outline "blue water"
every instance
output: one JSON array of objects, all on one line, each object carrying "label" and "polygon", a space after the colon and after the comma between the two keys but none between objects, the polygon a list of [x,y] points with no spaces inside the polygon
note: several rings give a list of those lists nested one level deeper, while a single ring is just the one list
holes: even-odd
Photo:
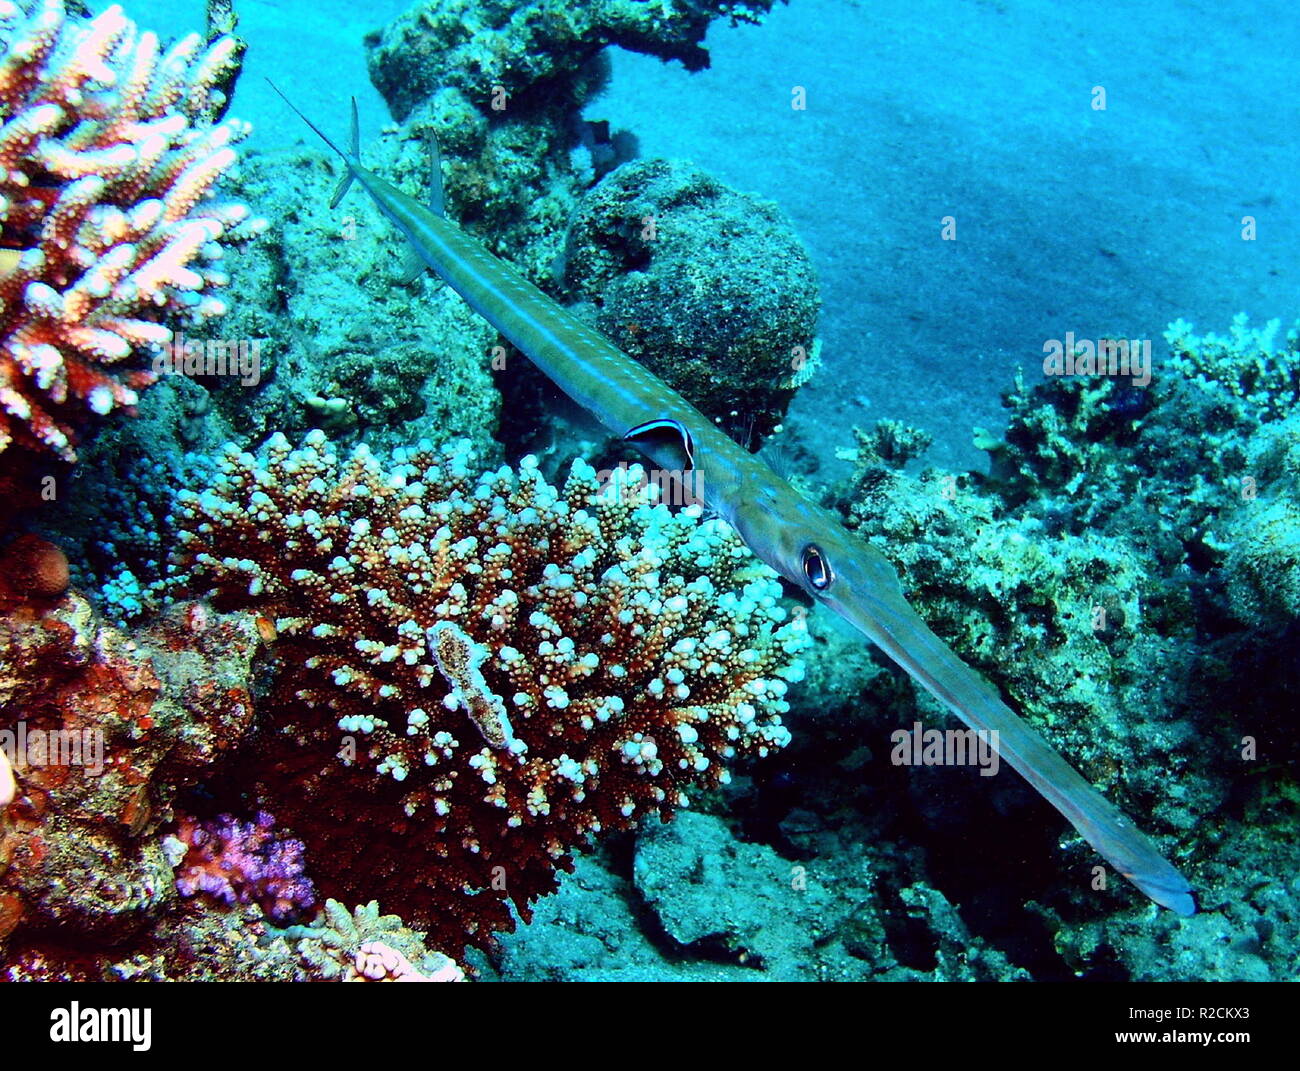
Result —
[{"label": "blue water", "polygon": [[[1159,339],[1164,326],[1181,315],[1203,328],[1224,328],[1234,313],[1246,310],[1256,321],[1292,314],[1297,296],[1300,73],[1300,20],[1289,3],[1126,3],[1118,10],[1040,0],[1012,3],[941,0],[797,0],[774,10],[762,26],[714,24],[707,39],[713,65],[703,73],[615,49],[612,87],[587,113],[637,133],[644,154],[689,158],[731,185],[773,199],[792,218],[821,275],[826,371],[798,395],[791,421],[825,458],[850,440],[848,428],[887,416],[921,424],[938,437],[930,459],[942,464],[978,467],[983,457],[970,444],[971,425],[998,426],[998,397],[1017,365],[1038,365],[1044,338],[1114,334]],[[350,95],[359,100],[363,131],[389,119],[366,75],[361,38],[408,6],[400,0],[265,2],[239,4],[241,34],[253,43],[232,111],[256,125],[252,146],[277,146],[305,135],[262,79],[271,75],[341,129]],[[147,0],[130,7],[140,23],[178,32],[202,26],[201,0]],[[940,218],[957,218],[957,242],[940,242]],[[1107,92],[1107,111],[1092,111],[1089,93],[1098,84]],[[1239,237],[1245,214],[1259,221],[1256,242]],[[791,109],[791,88],[806,87],[808,110]]]}]

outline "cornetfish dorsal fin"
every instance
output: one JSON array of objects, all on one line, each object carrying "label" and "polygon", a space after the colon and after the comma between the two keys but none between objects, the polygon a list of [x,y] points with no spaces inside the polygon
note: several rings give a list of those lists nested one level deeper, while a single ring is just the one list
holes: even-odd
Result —
[{"label": "cornetfish dorsal fin", "polygon": [[330,207],[335,208],[350,187],[356,169],[360,167],[359,146],[359,125],[356,100],[352,97],[351,106],[351,154],[346,153],[297,107],[268,77],[267,82],[293,112],[335,153],[345,162],[345,173],[331,198]]},{"label": "cornetfish dorsal fin", "polygon": [[431,131],[427,136],[427,144],[430,160],[430,192],[429,209],[441,217],[445,216],[445,199],[440,148],[436,135]]},{"label": "cornetfish dorsal fin", "polygon": [[[350,135],[350,163],[356,167],[360,167],[359,140],[359,124],[357,103],[355,97],[351,97]],[[354,166],[348,166],[341,177],[329,203],[331,209],[336,208],[348,191],[355,176]]]}]

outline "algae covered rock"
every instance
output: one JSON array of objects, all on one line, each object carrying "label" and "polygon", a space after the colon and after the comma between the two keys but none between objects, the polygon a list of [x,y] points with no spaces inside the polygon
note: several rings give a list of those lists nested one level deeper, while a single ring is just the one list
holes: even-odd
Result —
[{"label": "algae covered rock", "polygon": [[808,878],[805,870],[781,858],[770,846],[736,841],[721,818],[685,811],[672,824],[647,826],[638,837],[633,876],[637,890],[670,939],[680,946],[711,950],[715,954],[755,966],[795,968],[778,960],[811,960],[830,897],[817,880]]},{"label": "algae covered rock", "polygon": [[1219,535],[1227,554],[1223,569],[1232,612],[1245,622],[1260,625],[1284,625],[1300,616],[1300,412],[1279,423],[1265,426],[1252,443],[1246,467],[1250,474],[1243,479],[1238,507],[1229,517]]},{"label": "algae covered rock", "polygon": [[[683,63],[689,71],[708,67],[708,54],[701,43],[712,20],[725,15],[733,22],[759,22],[773,0],[741,0],[734,2],[675,0],[649,4],[610,0],[580,4],[557,0],[532,0],[509,4],[486,0],[419,0],[385,28],[366,37],[370,78],[405,131],[417,143],[434,133],[443,151],[449,215],[544,288],[568,218],[581,191],[601,169],[597,156],[613,147],[587,144],[602,124],[588,122],[583,109],[606,86],[611,68],[603,50],[610,45]],[[576,161],[574,149],[593,149],[590,170]],[[615,132],[615,140],[628,144],[627,132]],[[418,167],[427,170],[427,153],[422,153]]]},{"label": "algae covered rock", "polygon": [[521,94],[542,83],[558,88],[570,83],[609,44],[667,59],[680,60],[689,71],[708,67],[708,54],[701,44],[712,19],[727,14],[733,22],[757,22],[772,7],[772,0],[713,1],[673,0],[650,4],[611,0],[574,4],[564,0],[526,0],[517,4],[492,0],[419,0],[387,27],[366,37],[370,77],[400,120],[443,86],[454,86],[487,107],[495,96]]},{"label": "algae covered rock", "polygon": [[787,218],[773,203],[731,189],[687,161],[655,159],[626,164],[605,178],[583,198],[571,222],[565,244],[563,278],[568,296],[605,336],[642,363],[729,430],[759,441],[779,424],[796,389],[815,366],[819,288],[810,258]]}]

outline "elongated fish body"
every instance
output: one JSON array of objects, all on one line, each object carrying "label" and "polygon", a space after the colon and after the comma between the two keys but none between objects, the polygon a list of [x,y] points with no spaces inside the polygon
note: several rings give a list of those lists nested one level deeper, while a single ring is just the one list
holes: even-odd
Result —
[{"label": "elongated fish body", "polygon": [[692,470],[694,486],[711,508],[732,524],[752,551],[783,577],[847,620],[973,729],[996,733],[998,754],[1046,798],[1111,865],[1157,903],[1188,916],[1196,910],[1190,886],[1154,845],[998,697],[997,693],[928,628],[903,597],[896,571],[883,555],[848,532],[837,519],[796,492],[758,458],[734,442],[685,399],[442,216],[361,167],[356,150],[355,104],[352,155],[344,153],[298,110],[293,109],[339,155],[348,169],[335,201],[353,180],[363,187],[424,262],[563,391],[616,435],[623,436],[668,471]]}]

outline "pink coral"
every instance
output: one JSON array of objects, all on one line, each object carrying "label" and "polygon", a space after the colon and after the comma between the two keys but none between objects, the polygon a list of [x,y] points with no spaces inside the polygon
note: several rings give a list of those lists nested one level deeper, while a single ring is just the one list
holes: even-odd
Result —
[{"label": "pink coral", "polygon": [[179,867],[176,883],[180,895],[188,897],[204,894],[228,906],[257,902],[271,919],[282,923],[304,916],[316,903],[315,890],[305,874],[302,843],[277,833],[272,816],[260,811],[252,822],[241,821],[226,813],[203,823],[185,815],[180,818],[177,839],[188,849]]},{"label": "pink coral", "polygon": [[245,206],[208,201],[213,183],[237,160],[232,144],[247,134],[247,125],[232,121],[213,124],[210,118],[220,103],[215,87],[233,63],[234,40],[224,36],[204,51],[198,34],[187,36],[163,55],[156,34],[139,31],[117,5],[90,21],[69,19],[60,0],[44,0],[29,18],[10,0],[0,0],[0,30],[7,44],[0,66],[0,399],[0,451],[13,444],[75,460],[74,429],[87,410],[100,414],[133,405],[155,375],[138,359],[142,351],[172,341],[165,319],[183,314],[192,322],[223,314],[226,306],[212,291],[224,284],[218,240],[239,243],[265,227]]},{"label": "pink coral", "polygon": [[368,940],[357,949],[353,965],[346,971],[345,980],[350,982],[371,981],[398,982],[452,982],[465,981],[464,971],[448,957],[436,954],[440,965],[430,973],[421,973],[401,952],[382,942]]}]

